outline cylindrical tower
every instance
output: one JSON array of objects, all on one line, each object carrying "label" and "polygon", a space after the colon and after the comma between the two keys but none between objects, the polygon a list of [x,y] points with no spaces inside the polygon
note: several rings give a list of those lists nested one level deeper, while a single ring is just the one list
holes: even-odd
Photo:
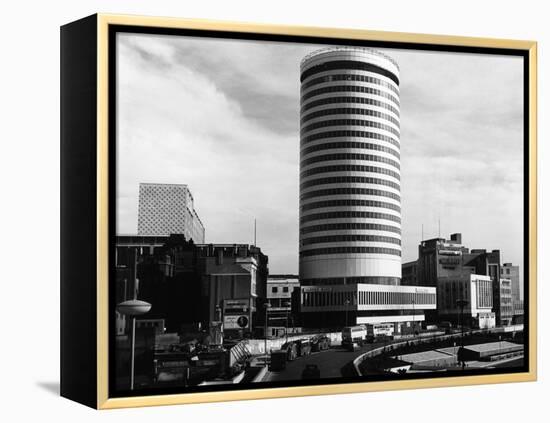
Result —
[{"label": "cylindrical tower", "polygon": [[362,283],[400,285],[401,276],[401,232],[399,68],[395,61],[380,52],[363,48],[345,47],[318,50],[305,57],[301,63],[300,160],[300,278],[302,285]]}]

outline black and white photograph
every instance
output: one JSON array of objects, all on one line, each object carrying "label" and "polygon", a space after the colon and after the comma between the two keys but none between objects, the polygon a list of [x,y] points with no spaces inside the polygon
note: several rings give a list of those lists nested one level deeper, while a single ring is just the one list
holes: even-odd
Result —
[{"label": "black and white photograph", "polygon": [[526,231],[528,182],[525,101],[525,56],[512,50],[429,48],[373,42],[271,39],[214,34],[160,34],[127,30],[116,33],[115,46],[115,205],[110,287],[110,386],[112,396],[314,385],[521,372],[527,370],[528,235]]}]

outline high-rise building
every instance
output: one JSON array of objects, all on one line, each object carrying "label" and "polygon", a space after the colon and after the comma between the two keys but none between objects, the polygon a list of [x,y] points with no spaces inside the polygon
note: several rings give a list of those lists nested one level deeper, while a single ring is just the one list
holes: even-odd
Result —
[{"label": "high-rise building", "polygon": [[401,287],[401,212],[399,67],[394,60],[382,53],[366,48],[343,47],[322,49],[307,55],[301,63],[300,158],[300,293],[299,300],[301,321],[304,326],[326,327],[330,325],[381,324],[393,323],[396,332],[417,330],[417,325],[425,320],[424,310],[435,310],[437,290],[433,287]]},{"label": "high-rise building", "polygon": [[197,245],[205,242],[205,229],[197,213],[194,208],[193,197],[187,185],[177,184],[140,183],[139,192],[138,235],[157,236],[167,236],[171,234],[183,234],[187,240],[192,239]]},{"label": "high-rise building", "polygon": [[352,283],[398,285],[401,277],[401,233],[399,69],[395,61],[382,53],[367,48],[324,48],[310,54],[301,61],[301,83],[300,208],[300,279],[302,285],[348,284]]}]

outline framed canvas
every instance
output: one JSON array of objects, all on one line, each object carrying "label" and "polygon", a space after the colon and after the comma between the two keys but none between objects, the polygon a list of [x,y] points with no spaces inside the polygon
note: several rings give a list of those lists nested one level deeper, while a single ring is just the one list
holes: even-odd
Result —
[{"label": "framed canvas", "polygon": [[61,395],[97,409],[536,380],[536,42],[324,28],[281,26],[98,14],[61,27]]}]

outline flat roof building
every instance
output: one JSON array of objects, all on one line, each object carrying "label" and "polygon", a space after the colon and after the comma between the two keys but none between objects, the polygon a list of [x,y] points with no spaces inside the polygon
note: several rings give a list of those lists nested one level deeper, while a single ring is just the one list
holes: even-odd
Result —
[{"label": "flat roof building", "polygon": [[179,184],[140,183],[139,190],[138,231],[139,235],[167,236],[171,234],[183,234],[187,240],[192,239],[195,244],[202,244],[205,240],[205,231],[204,226],[195,210],[193,197],[187,185]]}]

